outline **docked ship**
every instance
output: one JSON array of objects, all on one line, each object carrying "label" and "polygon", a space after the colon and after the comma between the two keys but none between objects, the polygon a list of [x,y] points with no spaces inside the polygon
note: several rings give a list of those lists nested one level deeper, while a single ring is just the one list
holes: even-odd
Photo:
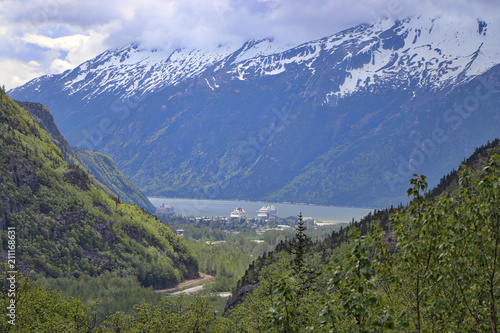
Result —
[{"label": "docked ship", "polygon": [[277,210],[274,205],[266,206],[264,205],[258,212],[258,218],[269,219],[273,219],[277,218]]},{"label": "docked ship", "polygon": [[163,202],[162,206],[156,208],[156,214],[167,214],[169,215],[174,214],[174,208],[172,206],[168,205],[165,205]]},{"label": "docked ship", "polygon": [[239,207],[240,208],[237,208],[233,211],[231,212],[230,217],[233,218],[240,218],[245,219],[247,218],[246,211]]}]

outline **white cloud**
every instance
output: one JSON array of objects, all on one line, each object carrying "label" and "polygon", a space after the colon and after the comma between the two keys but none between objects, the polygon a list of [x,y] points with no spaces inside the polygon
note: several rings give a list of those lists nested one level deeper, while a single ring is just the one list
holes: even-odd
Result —
[{"label": "white cloud", "polygon": [[[0,55],[0,61],[4,60],[3,65],[0,70],[1,83],[6,85],[8,89],[25,83],[31,79],[44,74],[57,74],[77,66],[83,62],[93,57],[107,49],[105,42],[108,34],[92,30],[87,35],[77,34],[68,36],[53,38],[39,34],[33,34],[29,33],[21,37],[11,39],[11,53],[6,53],[2,58]],[[18,57],[15,62],[11,57],[17,54]],[[21,73],[17,75],[9,75],[6,73],[17,73]],[[13,66],[19,68],[18,70],[9,68]]]},{"label": "white cloud", "polygon": [[50,71],[53,73],[61,73],[65,71],[66,70],[74,68],[75,66],[71,64],[67,61],[62,59],[54,59],[51,64],[50,67]]},{"label": "white cloud", "polygon": [[[210,48],[222,43],[240,44],[251,38],[274,37],[277,42],[287,44],[296,44],[309,40],[323,37],[364,22],[374,21],[383,17],[402,18],[412,15],[427,15],[434,16],[446,13],[459,19],[464,17],[500,19],[500,0],[355,0],[351,1],[337,0],[121,0],[24,0],[1,0],[0,5],[0,37],[8,47],[0,48],[0,60],[18,59],[10,65],[21,64],[30,68],[28,61],[35,60],[40,64],[39,68],[31,73],[52,73],[73,67],[109,48],[120,47],[135,41],[149,48],[162,48],[168,51],[177,48]],[[20,83],[18,79],[5,81],[6,85],[11,88]],[[3,68],[2,72],[11,71]]]},{"label": "white cloud", "polygon": [[91,37],[79,34],[68,36],[56,38],[51,38],[46,36],[33,34],[28,34],[23,37],[23,41],[45,48],[55,50],[59,50],[70,51],[77,48],[81,47]]},{"label": "white cloud", "polygon": [[26,63],[18,60],[12,59],[5,59],[0,61],[0,84],[5,85],[7,89],[20,85],[34,78],[45,74],[45,70],[42,68],[38,62],[33,60]]},{"label": "white cloud", "polygon": [[96,52],[101,52],[106,49],[105,40],[108,36],[106,33],[101,33],[94,31],[90,31],[88,35],[77,34],[69,36],[54,38],[47,37],[42,35],[28,34],[23,37],[23,41],[27,43],[32,44],[45,49],[65,54],[64,61],[74,67],[96,55]]}]

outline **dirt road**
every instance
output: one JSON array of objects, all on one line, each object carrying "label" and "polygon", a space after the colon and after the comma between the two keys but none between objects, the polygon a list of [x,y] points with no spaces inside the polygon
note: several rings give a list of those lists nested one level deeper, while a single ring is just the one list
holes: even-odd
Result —
[{"label": "dirt road", "polygon": [[200,274],[200,278],[196,279],[190,280],[185,281],[176,286],[177,287],[167,289],[159,290],[155,290],[155,292],[160,293],[175,293],[202,285],[208,282],[212,282],[216,280],[215,277],[208,275],[204,274]]}]

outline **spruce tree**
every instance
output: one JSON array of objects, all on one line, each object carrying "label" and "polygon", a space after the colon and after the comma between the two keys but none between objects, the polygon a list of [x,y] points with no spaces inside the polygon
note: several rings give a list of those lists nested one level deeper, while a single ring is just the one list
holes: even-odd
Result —
[{"label": "spruce tree", "polygon": [[319,274],[308,267],[305,258],[308,244],[312,239],[305,234],[307,228],[300,212],[296,230],[294,242],[289,242],[290,248],[289,252],[294,255],[291,264],[294,277],[297,278],[301,286],[299,292],[300,293],[304,292],[309,289],[316,279]]}]

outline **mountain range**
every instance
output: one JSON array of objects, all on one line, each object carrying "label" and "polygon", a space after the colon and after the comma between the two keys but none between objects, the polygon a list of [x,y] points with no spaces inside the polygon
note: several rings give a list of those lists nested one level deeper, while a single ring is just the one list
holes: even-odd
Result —
[{"label": "mountain range", "polygon": [[137,44],[105,52],[73,69],[60,74],[40,77],[10,91],[9,95],[18,100],[39,102],[49,107],[58,126],[72,145],[102,152],[112,157],[124,174],[146,194],[170,197],[283,201],[356,206],[385,206],[403,201],[407,182],[413,173],[425,173],[431,186],[481,144],[498,136],[498,118],[500,45],[488,23],[482,20],[453,22],[446,18],[411,17],[400,21],[385,20],[372,24],[363,24],[327,37],[289,48],[276,45],[271,39],[247,41],[242,47],[221,46],[213,50],[176,50],[172,52],[144,49]]}]

